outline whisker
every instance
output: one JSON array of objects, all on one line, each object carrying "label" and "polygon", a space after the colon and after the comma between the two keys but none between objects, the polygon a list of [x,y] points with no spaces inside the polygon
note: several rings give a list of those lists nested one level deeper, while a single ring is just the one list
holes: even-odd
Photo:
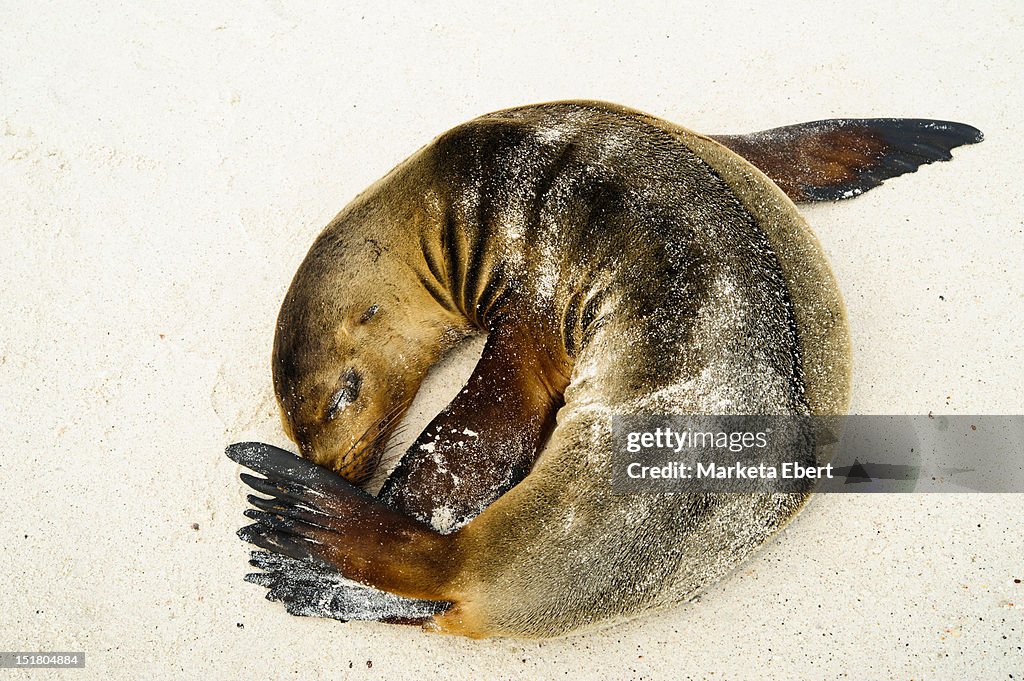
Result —
[{"label": "whisker", "polygon": [[392,414],[403,406],[400,404],[382,416],[377,420],[369,425],[344,454],[343,458],[346,458],[363,440],[374,428],[378,428],[382,422],[389,418]]},{"label": "whisker", "polygon": [[[363,450],[376,444],[384,435],[388,427],[399,421],[404,414],[405,409],[412,403],[412,397],[399,403],[367,427],[360,436],[346,451],[340,459],[347,460],[354,451],[357,457]],[[360,446],[369,433],[376,428],[376,433],[361,448]],[[379,462],[379,455],[371,467],[375,467]]]}]

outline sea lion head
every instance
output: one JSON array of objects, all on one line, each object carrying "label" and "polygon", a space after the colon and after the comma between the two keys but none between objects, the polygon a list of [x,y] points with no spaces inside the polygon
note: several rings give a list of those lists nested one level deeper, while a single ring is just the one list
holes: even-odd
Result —
[{"label": "sea lion head", "polygon": [[369,478],[435,356],[423,350],[437,344],[430,342],[431,329],[410,291],[415,288],[402,276],[409,270],[394,260],[385,241],[376,239],[358,224],[352,229],[327,231],[321,238],[334,240],[314,246],[296,274],[279,314],[272,361],[275,392],[281,409],[284,431],[297,443],[303,456],[358,484]]}]

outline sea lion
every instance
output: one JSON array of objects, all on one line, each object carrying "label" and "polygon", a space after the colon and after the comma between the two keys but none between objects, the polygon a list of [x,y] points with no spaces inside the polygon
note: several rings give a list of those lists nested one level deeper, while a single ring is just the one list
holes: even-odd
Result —
[{"label": "sea lion", "polygon": [[[736,137],[707,137],[635,110],[599,102],[557,102],[488,114],[447,132],[403,162],[344,209],[319,236],[296,274],[281,308],[274,345],[273,377],[285,429],[305,459],[268,445],[246,442],[228,447],[229,457],[266,477],[241,476],[256,491],[241,538],[271,552],[254,553],[255,580],[294,614],[412,623],[463,636],[551,637],[687,600],[726,574],[780,529],[804,505],[809,493],[614,495],[609,484],[612,413],[842,415],[850,397],[850,350],[842,299],[824,254],[792,202],[847,198],[982,138],[976,128],[947,122],[892,119],[824,121]],[[471,328],[488,332],[484,354],[464,389],[418,437],[376,498],[355,486],[366,480],[429,368]]]}]

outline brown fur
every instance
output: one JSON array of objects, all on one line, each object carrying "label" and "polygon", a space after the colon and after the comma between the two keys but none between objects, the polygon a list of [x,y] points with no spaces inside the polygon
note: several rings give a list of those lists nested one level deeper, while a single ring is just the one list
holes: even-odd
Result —
[{"label": "brown fur", "polygon": [[483,358],[467,385],[415,442],[377,500],[320,471],[244,453],[237,458],[270,478],[248,483],[273,498],[252,503],[270,510],[242,533],[250,542],[297,559],[322,561],[347,577],[400,596],[452,604],[428,626],[465,636],[551,636],[684,601],[725,575],[771,537],[805,503],[807,494],[617,496],[610,488],[611,413],[842,414],[849,400],[849,340],[841,297],[819,245],[783,190],[733,150],[746,151],[793,197],[803,196],[810,174],[825,183],[848,181],[881,153],[877,138],[843,129],[802,137],[789,130],[798,170],[773,163],[767,141],[715,140],[633,110],[596,102],[563,102],[496,112],[449,131],[402,164],[343,211],[319,238],[296,275],[281,311],[275,343],[274,378],[286,425],[305,455],[357,484],[374,468],[381,448],[433,362],[471,327],[490,332]]}]

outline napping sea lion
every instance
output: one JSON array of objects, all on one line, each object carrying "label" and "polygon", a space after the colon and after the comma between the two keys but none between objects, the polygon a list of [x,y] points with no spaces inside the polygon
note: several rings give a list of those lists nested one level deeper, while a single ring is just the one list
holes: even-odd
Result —
[{"label": "napping sea lion", "polygon": [[[241,476],[257,492],[240,537],[264,549],[252,558],[263,572],[248,576],[295,614],[417,623],[439,631],[470,636],[552,637],[687,600],[738,565],[786,523],[808,499],[803,493],[614,495],[610,483],[612,413],[841,415],[847,408],[851,376],[848,332],[841,296],[820,247],[792,202],[845,199],[981,139],[979,131],[963,124],[905,119],[838,120],[797,125],[739,137],[707,137],[625,107],[595,102],[561,102],[511,109],[481,117],[441,135],[355,199],[323,230],[300,267],[282,305],[274,345],[273,376],[285,428],[304,458],[258,442],[231,445],[228,456],[266,477]],[[448,349],[473,328],[488,332],[484,353],[468,383],[411,446],[376,498],[360,490],[428,370]]]}]

